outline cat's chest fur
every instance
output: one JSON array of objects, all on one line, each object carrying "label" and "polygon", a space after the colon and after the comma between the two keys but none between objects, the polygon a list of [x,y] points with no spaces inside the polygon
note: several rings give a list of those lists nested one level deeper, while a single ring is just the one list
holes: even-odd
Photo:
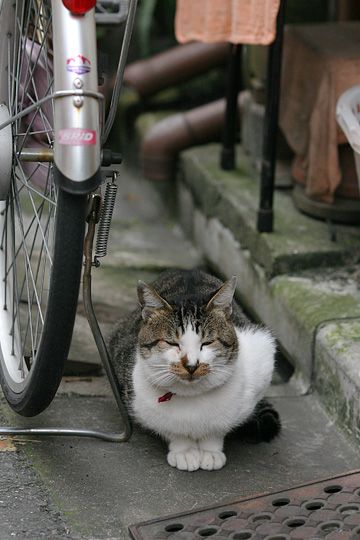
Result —
[{"label": "cat's chest fur", "polygon": [[137,358],[133,372],[133,385],[134,391],[132,407],[132,411],[138,422],[166,438],[177,436],[190,437],[196,439],[203,439],[216,433],[224,435],[247,419],[270,383],[273,369],[273,353],[274,346],[273,339],[267,331],[259,328],[236,329],[239,345],[238,357],[234,363],[232,377],[219,387],[206,391],[201,391],[201,387],[192,395],[173,395],[169,401],[159,402],[159,398],[164,392],[160,389],[150,384],[145,375],[141,358]]}]

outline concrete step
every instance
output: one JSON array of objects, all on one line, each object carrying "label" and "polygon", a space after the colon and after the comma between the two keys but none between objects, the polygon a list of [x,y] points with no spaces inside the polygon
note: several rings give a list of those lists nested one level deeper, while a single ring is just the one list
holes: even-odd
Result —
[{"label": "concrete step", "polygon": [[359,436],[360,417],[357,397],[360,390],[360,383],[358,375],[360,304],[359,279],[360,229],[344,225],[336,225],[337,242],[331,241],[327,224],[301,214],[294,208],[289,191],[276,191],[275,196],[275,229],[273,233],[257,233],[256,228],[256,213],[258,205],[259,182],[246,157],[239,147],[237,169],[232,172],[221,171],[218,166],[219,146],[209,145],[188,150],[182,154],[178,186],[178,201],[180,217],[183,228],[203,253],[209,263],[222,276],[238,275],[237,291],[242,303],[255,319],[261,320],[272,329],[286,355],[295,368],[294,381],[303,392],[316,389],[336,421],[355,437]]}]

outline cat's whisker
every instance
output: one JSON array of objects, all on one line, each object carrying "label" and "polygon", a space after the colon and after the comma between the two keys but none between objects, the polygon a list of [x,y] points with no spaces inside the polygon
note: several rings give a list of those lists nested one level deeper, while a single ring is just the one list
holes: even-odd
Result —
[{"label": "cat's whisker", "polygon": [[223,362],[215,361],[213,361],[212,365],[215,369],[216,368],[224,369],[231,372],[232,370],[233,372],[233,365],[231,364],[227,364]]},{"label": "cat's whisker", "polygon": [[166,379],[173,380],[175,378],[175,374],[173,373],[168,372],[164,373],[157,373],[152,376],[155,377],[159,379],[161,376],[161,379]]},{"label": "cat's whisker", "polygon": [[157,373],[152,375],[150,379],[150,382],[155,385],[170,383],[172,383],[176,380],[175,376],[168,372],[167,373],[159,374]]},{"label": "cat's whisker", "polygon": [[168,374],[170,373],[168,369],[152,369],[151,372],[151,376],[169,375]]},{"label": "cat's whisker", "polygon": [[212,373],[222,373],[230,375],[232,374],[232,370],[230,369],[228,369],[222,366],[212,366],[211,369]]},{"label": "cat's whisker", "polygon": [[222,373],[226,374],[230,376],[232,374],[232,370],[229,370],[218,367],[216,367],[212,369],[213,373]]}]

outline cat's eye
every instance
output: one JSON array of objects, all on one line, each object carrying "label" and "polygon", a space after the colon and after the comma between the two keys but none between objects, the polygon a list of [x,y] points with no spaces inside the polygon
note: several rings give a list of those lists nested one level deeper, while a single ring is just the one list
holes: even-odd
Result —
[{"label": "cat's eye", "polygon": [[172,347],[179,347],[179,344],[177,342],[173,342],[166,340],[164,340],[165,343]]},{"label": "cat's eye", "polygon": [[177,342],[173,342],[168,340],[159,340],[158,345],[160,348],[165,349],[169,347],[179,347],[179,345]]},{"label": "cat's eye", "polygon": [[212,345],[214,342],[214,340],[210,341],[204,342],[201,344],[200,351],[203,347]]}]

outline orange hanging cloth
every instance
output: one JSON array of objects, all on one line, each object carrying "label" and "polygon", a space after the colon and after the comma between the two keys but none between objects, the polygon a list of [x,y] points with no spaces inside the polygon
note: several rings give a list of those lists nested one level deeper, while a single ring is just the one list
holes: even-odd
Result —
[{"label": "orange hanging cloth", "polygon": [[192,41],[198,41],[209,43],[226,41],[236,44],[251,44],[268,45],[275,39],[276,29],[276,21],[280,0],[177,0],[175,23],[175,31],[177,39],[180,43]]}]

